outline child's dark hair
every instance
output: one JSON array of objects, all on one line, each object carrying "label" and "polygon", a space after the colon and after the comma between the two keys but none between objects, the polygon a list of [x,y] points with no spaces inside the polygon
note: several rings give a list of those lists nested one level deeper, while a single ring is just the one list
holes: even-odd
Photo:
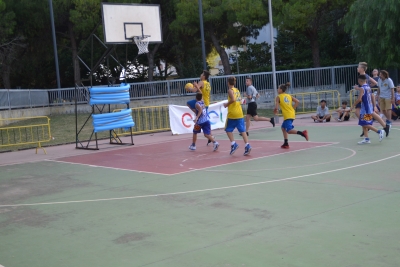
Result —
[{"label": "child's dark hair", "polygon": [[209,71],[205,70],[203,70],[203,74],[206,80],[208,80],[208,79],[210,75]]},{"label": "child's dark hair", "polygon": [[197,92],[196,96],[196,100],[200,101],[201,100],[203,96],[202,93],[198,92]]},{"label": "child's dark hair", "polygon": [[287,92],[286,91],[290,86],[290,82],[285,83],[287,84],[283,84],[279,85],[279,90],[280,88],[283,92]]},{"label": "child's dark hair", "polygon": [[326,104],[327,103],[326,100],[321,100],[320,103],[325,103]]},{"label": "child's dark hair", "polygon": [[366,75],[360,75],[359,74],[358,79],[366,81],[364,80],[368,79],[366,77]]},{"label": "child's dark hair", "polygon": [[236,78],[234,76],[230,76],[229,78],[228,76],[228,84],[234,86],[236,82]]},{"label": "child's dark hair", "polygon": [[347,101],[342,101],[342,105],[347,105],[348,104]]}]

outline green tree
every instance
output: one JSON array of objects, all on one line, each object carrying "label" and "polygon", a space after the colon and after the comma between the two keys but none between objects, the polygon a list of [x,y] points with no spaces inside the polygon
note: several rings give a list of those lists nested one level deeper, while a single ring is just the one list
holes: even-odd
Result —
[{"label": "green tree", "polygon": [[400,23],[400,1],[396,0],[387,0],[378,2],[371,0],[356,0],[353,4],[343,20],[346,31],[351,34],[353,44],[358,56],[362,61],[366,61],[370,64],[378,66],[393,67],[400,67],[400,37],[399,33]]},{"label": "green tree", "polygon": [[[239,45],[243,43],[243,38],[257,33],[257,29],[262,27],[266,23],[267,19],[266,14],[263,9],[262,2],[259,0],[244,1],[240,0],[203,0],[202,3],[204,27],[205,41],[212,44],[220,56],[224,69],[224,74],[232,74],[228,56],[225,51],[225,47],[229,47],[233,45]],[[184,34],[191,36],[199,35],[199,12],[197,0],[182,0],[177,2],[177,19],[170,25],[173,29]],[[201,42],[197,45],[201,47]]]},{"label": "green tree", "polygon": [[12,66],[18,56],[21,47],[23,47],[23,37],[17,33],[16,34],[15,28],[16,24],[15,17],[15,13],[7,9],[7,5],[4,1],[0,0],[0,66],[2,74],[2,82],[5,88],[11,88],[10,75],[12,70]]},{"label": "green tree", "polygon": [[312,54],[312,59],[314,67],[321,67],[320,52],[320,47],[319,36],[321,32],[321,27],[328,24],[337,23],[337,21],[343,17],[347,9],[353,0],[275,0],[273,3],[275,25],[279,25],[279,31],[286,30],[301,33],[306,36],[310,43]]}]

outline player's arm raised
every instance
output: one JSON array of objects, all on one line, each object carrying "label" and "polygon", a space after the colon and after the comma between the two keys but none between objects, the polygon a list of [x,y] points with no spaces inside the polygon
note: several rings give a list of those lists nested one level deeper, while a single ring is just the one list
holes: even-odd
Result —
[{"label": "player's arm raised", "polygon": [[203,81],[202,81],[198,82],[199,83],[195,82],[193,83],[195,92],[199,91],[198,92],[202,93],[201,89],[204,85]]}]

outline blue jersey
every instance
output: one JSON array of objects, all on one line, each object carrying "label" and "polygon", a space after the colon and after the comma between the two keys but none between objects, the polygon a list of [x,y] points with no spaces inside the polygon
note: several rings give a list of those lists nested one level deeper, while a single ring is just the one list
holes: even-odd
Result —
[{"label": "blue jersey", "polygon": [[369,85],[367,84],[363,84],[362,87],[364,91],[364,93],[361,100],[361,107],[360,114],[364,115],[365,114],[372,114],[374,111],[374,106],[372,102],[372,96],[371,98],[372,91]]},{"label": "blue jersey", "polygon": [[[202,101],[197,101],[196,104],[200,105],[201,109],[202,107],[202,111],[201,115],[198,118],[197,124],[201,124],[207,121],[208,121],[207,111],[206,110],[205,106],[204,101],[200,100]],[[196,106],[197,114],[199,110],[198,110]]]}]

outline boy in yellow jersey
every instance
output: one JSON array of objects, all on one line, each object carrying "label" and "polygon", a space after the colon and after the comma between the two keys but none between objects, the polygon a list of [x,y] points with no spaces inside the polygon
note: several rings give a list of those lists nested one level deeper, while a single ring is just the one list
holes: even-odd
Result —
[{"label": "boy in yellow jersey", "polygon": [[228,102],[223,104],[226,109],[227,106],[228,110],[226,125],[225,130],[229,139],[231,143],[231,148],[230,155],[234,154],[234,152],[238,149],[239,145],[234,141],[233,131],[237,128],[239,132],[240,132],[245,143],[245,150],[244,155],[248,155],[252,149],[248,141],[247,135],[246,135],[245,131],[244,118],[242,109],[241,104],[241,98],[240,91],[234,87],[236,82],[236,78],[232,76],[228,78]]},{"label": "boy in yellow jersey", "polygon": [[[189,89],[190,92],[199,92],[203,94],[203,100],[205,107],[206,112],[208,117],[208,108],[210,104],[210,100],[211,88],[210,84],[208,80],[210,74],[207,70],[203,70],[202,74],[200,76],[200,82],[194,82],[193,85],[193,89]],[[187,106],[191,109],[193,110],[195,109],[195,105],[197,101],[196,99],[187,102]],[[209,139],[207,144],[208,146],[211,142]]]},{"label": "boy in yellow jersey", "polygon": [[[280,106],[284,120],[282,124],[281,128],[284,138],[284,144],[280,147],[285,149],[289,149],[288,139],[288,134],[297,134],[303,136],[308,142],[308,134],[307,130],[301,131],[303,132],[294,130],[293,121],[295,118],[295,108],[299,105],[299,100],[298,100],[290,95],[285,93],[291,83],[287,83],[285,84],[281,84],[278,88],[278,95],[275,102],[274,114],[278,114],[278,109]],[[293,102],[295,103],[293,107]]]}]

